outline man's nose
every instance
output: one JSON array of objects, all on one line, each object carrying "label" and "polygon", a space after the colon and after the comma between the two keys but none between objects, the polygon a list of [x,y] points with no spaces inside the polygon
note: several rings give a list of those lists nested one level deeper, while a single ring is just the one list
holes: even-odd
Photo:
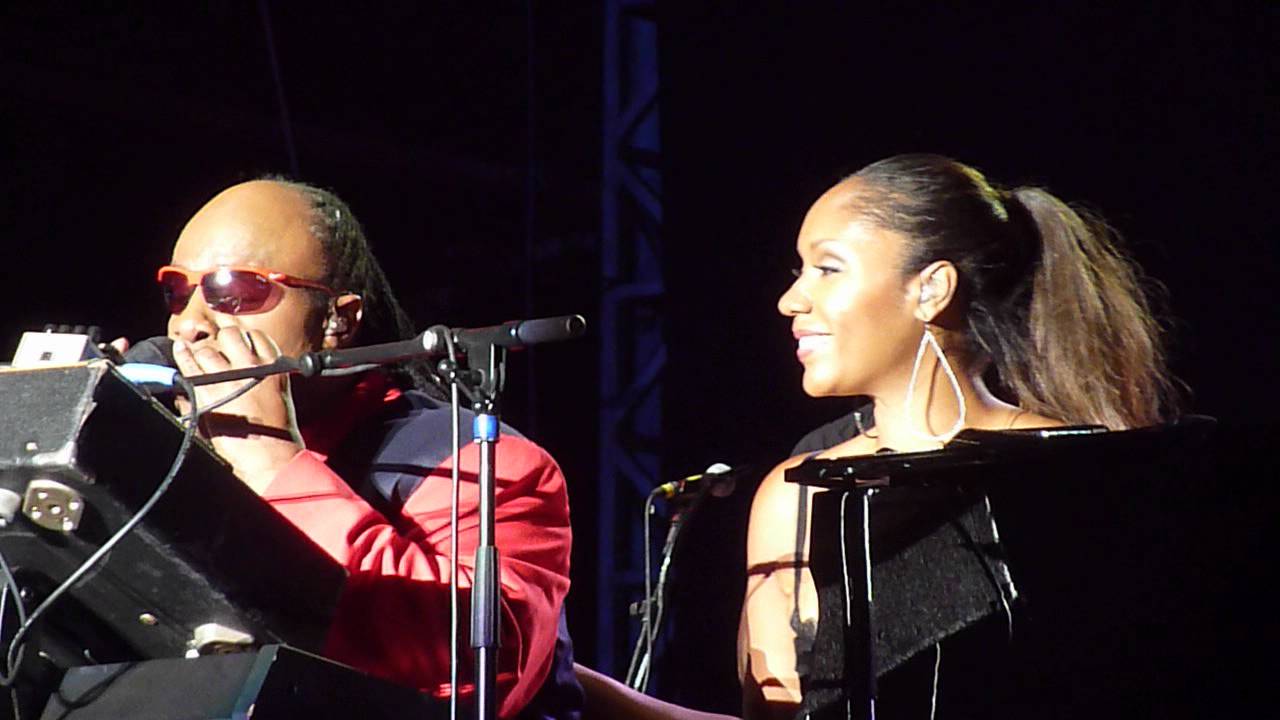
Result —
[{"label": "man's nose", "polygon": [[206,338],[216,335],[216,323],[213,316],[213,312],[204,301],[202,289],[197,288],[181,312],[170,317],[168,334],[171,339],[180,340],[189,343],[194,343]]}]

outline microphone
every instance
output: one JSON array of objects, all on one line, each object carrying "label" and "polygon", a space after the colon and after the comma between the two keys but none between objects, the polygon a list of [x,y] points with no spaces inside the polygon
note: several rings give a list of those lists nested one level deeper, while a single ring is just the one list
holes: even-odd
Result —
[{"label": "microphone", "polygon": [[125,363],[138,363],[171,367],[177,367],[173,355],[173,342],[169,337],[157,336],[140,341],[129,348],[123,355]]},{"label": "microphone", "polygon": [[[499,325],[470,329],[452,329],[454,342],[467,346],[480,346],[491,345],[517,349],[527,346],[572,339],[579,337],[585,332],[585,319],[580,315],[561,316],[508,322]],[[439,338],[439,351],[446,351],[443,338]]]},{"label": "microphone", "polygon": [[716,462],[708,467],[703,473],[688,476],[679,480],[667,482],[655,488],[653,493],[660,496],[664,499],[671,499],[699,492],[704,488],[713,495],[720,497],[725,497],[732,493],[735,485],[733,470],[730,466],[720,462]]},{"label": "microphone", "polygon": [[419,357],[430,358],[447,356],[450,339],[464,351],[469,347],[496,346],[517,349],[527,346],[576,338],[585,333],[585,320],[580,314],[555,317],[512,321],[490,327],[445,329],[437,326],[429,329],[412,339],[354,348],[307,353],[299,358],[299,365],[304,375],[311,375],[325,370],[351,367],[366,364],[386,364]]},{"label": "microphone", "polygon": [[123,356],[124,363],[117,366],[117,371],[130,382],[150,392],[160,392],[172,389],[177,371],[172,349],[173,341],[165,336],[156,336],[139,342],[128,349]]}]

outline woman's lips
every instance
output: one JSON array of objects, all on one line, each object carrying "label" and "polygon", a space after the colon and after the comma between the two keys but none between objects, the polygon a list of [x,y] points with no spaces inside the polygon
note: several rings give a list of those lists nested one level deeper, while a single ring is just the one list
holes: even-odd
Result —
[{"label": "woman's lips", "polygon": [[831,336],[826,334],[811,334],[801,334],[796,336],[797,345],[796,354],[798,359],[802,361],[809,355],[826,347],[830,342]]}]

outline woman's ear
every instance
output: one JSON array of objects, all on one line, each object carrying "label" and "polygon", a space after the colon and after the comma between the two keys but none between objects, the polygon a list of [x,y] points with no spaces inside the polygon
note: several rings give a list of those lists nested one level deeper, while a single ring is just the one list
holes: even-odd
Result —
[{"label": "woman's ear", "polygon": [[934,322],[954,300],[958,285],[958,274],[955,267],[950,261],[940,260],[932,263],[920,272],[912,281],[910,292],[916,303],[915,316],[924,323]]},{"label": "woman's ear", "polygon": [[329,315],[325,322],[322,348],[327,350],[347,347],[353,344],[361,323],[363,310],[362,298],[358,294],[349,293],[338,296],[332,303]]}]

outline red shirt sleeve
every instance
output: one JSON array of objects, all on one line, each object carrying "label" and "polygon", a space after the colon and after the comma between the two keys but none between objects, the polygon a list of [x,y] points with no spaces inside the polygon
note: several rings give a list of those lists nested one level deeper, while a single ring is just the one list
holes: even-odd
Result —
[{"label": "red shirt sleeve", "polygon": [[[377,675],[432,692],[446,692],[449,675],[449,529],[452,457],[428,472],[394,523],[379,514],[326,465],[322,455],[304,450],[282,470],[262,496],[350,572],[326,646],[326,655]],[[502,613],[499,658],[500,716],[511,717],[533,698],[552,666],[560,606],[567,591],[571,537],[564,477],[555,462],[543,449],[523,438],[507,435],[497,444],[495,541],[501,558],[500,584]],[[471,443],[462,449],[459,519],[460,651],[462,683],[471,682],[469,597],[478,538],[477,445]]]}]

